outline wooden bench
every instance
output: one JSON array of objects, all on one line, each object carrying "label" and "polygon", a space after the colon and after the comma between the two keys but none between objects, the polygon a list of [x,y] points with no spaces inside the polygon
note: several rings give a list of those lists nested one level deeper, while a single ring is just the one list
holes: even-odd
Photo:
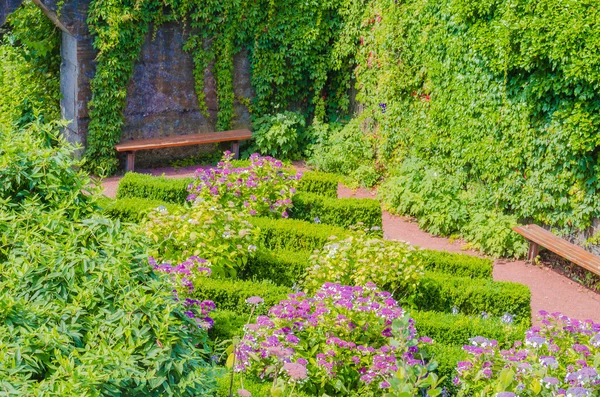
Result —
[{"label": "wooden bench", "polygon": [[127,156],[126,171],[134,171],[135,161],[135,151],[154,149],[176,147],[205,144],[223,142],[232,142],[232,151],[237,160],[239,157],[239,141],[253,138],[250,130],[234,130],[232,131],[226,131],[211,133],[204,133],[185,135],[157,138],[133,140],[121,143],[115,146],[116,152],[126,152]]},{"label": "wooden bench", "polygon": [[528,255],[528,260],[533,262],[539,253],[539,247],[541,246],[574,263],[596,274],[600,275],[600,257],[589,252],[580,247],[568,242],[563,239],[558,237],[549,231],[537,225],[532,224],[528,225],[514,227],[513,230],[527,239],[530,244]]}]

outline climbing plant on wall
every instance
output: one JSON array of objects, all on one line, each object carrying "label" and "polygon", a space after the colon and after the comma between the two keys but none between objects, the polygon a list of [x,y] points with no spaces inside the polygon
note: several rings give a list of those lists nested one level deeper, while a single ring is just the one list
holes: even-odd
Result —
[{"label": "climbing plant on wall", "polygon": [[95,0],[91,3],[88,21],[96,49],[99,51],[96,75],[92,82],[93,97],[90,103],[90,120],[86,155],[89,167],[96,173],[107,174],[116,170],[117,162],[113,147],[120,139],[128,83],[144,40],[150,29],[168,21],[177,21],[189,28],[189,38],[184,47],[192,56],[195,62],[196,91],[203,111],[207,111],[204,101],[204,79],[207,68],[212,67],[217,82],[218,114],[217,130],[229,129],[234,115],[233,55],[243,50],[247,51],[251,65],[251,82],[256,94],[251,109],[257,114],[270,114],[282,111],[291,106],[321,119],[347,111],[349,103],[348,97],[358,26],[356,17],[364,0],[295,0],[284,2],[265,0],[163,0]]},{"label": "climbing plant on wall", "polygon": [[60,96],[59,83],[60,53],[60,32],[44,14],[41,10],[30,1],[25,1],[22,6],[9,17],[4,32],[0,32],[0,128],[12,129],[15,125],[19,128],[35,120],[46,121],[52,121],[60,116],[59,100]]}]

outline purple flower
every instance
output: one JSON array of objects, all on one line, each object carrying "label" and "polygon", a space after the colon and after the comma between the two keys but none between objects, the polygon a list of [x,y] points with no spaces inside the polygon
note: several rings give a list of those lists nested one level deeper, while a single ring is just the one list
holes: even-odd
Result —
[{"label": "purple flower", "polygon": [[250,397],[253,395],[248,390],[242,389],[238,389],[237,392],[238,396],[243,397]]},{"label": "purple flower", "polygon": [[263,303],[264,303],[264,301],[261,297],[255,296],[253,296],[246,299],[246,302],[251,305],[259,305]]}]

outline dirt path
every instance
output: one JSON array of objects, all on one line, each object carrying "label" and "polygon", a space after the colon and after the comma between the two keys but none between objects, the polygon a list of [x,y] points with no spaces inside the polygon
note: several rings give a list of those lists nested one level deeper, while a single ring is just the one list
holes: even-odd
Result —
[{"label": "dirt path", "polygon": [[[532,292],[531,307],[534,314],[541,310],[552,312],[560,312],[568,316],[582,320],[590,319],[600,323],[600,295],[588,290],[576,283],[548,268],[531,265],[523,261],[495,260],[493,274],[494,280],[519,282],[528,286]],[[451,241],[446,238],[433,236],[419,229],[417,223],[406,217],[393,216],[384,210],[383,217],[383,226],[384,234],[387,239],[404,241],[423,248],[463,253],[480,256],[477,252],[463,249],[465,243],[459,240]],[[138,171],[151,174],[177,178],[194,176],[195,170],[200,167],[185,167],[177,170],[166,168]],[[353,191],[341,185],[338,193],[340,197],[376,197],[375,193],[364,189]],[[111,177],[103,181],[104,194],[114,198],[120,177]]]}]

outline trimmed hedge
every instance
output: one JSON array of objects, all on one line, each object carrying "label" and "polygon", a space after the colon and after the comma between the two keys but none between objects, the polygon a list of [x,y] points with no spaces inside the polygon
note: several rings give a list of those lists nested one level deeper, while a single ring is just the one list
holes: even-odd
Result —
[{"label": "trimmed hedge", "polygon": [[422,257],[426,270],[433,271],[471,278],[477,278],[492,279],[493,261],[486,258],[481,258],[464,254],[430,250],[421,250]]},{"label": "trimmed hedge", "polygon": [[310,171],[306,171],[303,175],[298,184],[297,191],[306,192],[317,194],[329,198],[338,198],[338,184],[339,179],[337,175],[329,173]]},{"label": "trimmed hedge", "polygon": [[[272,381],[262,382],[256,380],[252,380],[249,376],[245,376],[243,382],[243,388],[251,393],[252,396],[261,397],[271,396]],[[218,388],[213,397],[230,397],[230,372],[217,379],[217,386]],[[233,395],[238,397],[237,390],[242,388],[239,374],[235,376],[233,388]],[[299,390],[294,390],[294,396],[299,397],[309,397],[309,395]]]},{"label": "trimmed hedge", "polygon": [[181,206],[157,200],[150,200],[134,197],[117,200],[113,200],[108,198],[99,200],[98,205],[106,216],[113,219],[118,219],[123,222],[129,222],[138,223],[145,219],[149,212],[161,206],[166,207],[169,212],[172,212]]},{"label": "trimmed hedge", "polygon": [[129,172],[120,180],[117,192],[117,199],[136,197],[141,198],[159,200],[171,203],[184,204],[189,194],[187,190],[188,185],[194,180],[191,178],[167,178]]},{"label": "trimmed hedge", "polygon": [[439,343],[435,343],[427,349],[433,354],[432,360],[438,362],[438,367],[436,371],[439,377],[444,377],[443,386],[447,388],[449,395],[456,395],[457,388],[452,382],[457,373],[456,369],[459,361],[465,361],[468,359],[468,355],[462,348],[462,346],[450,345]]},{"label": "trimmed hedge", "polygon": [[230,310],[217,310],[208,314],[214,321],[214,325],[209,331],[209,335],[212,340],[230,340],[235,336],[239,336],[243,334],[243,327],[248,320],[248,316],[241,316],[240,314]]},{"label": "trimmed hedge", "polygon": [[279,286],[266,282],[255,282],[236,279],[221,279],[203,278],[196,281],[197,288],[193,291],[194,298],[201,300],[211,300],[215,303],[217,310],[227,310],[235,312],[239,314],[249,314],[252,308],[246,303],[246,299],[253,296],[258,296],[264,299],[264,304],[260,305],[254,314],[265,314],[270,307],[287,298],[287,295],[292,292],[290,288]]},{"label": "trimmed hedge", "polygon": [[249,258],[248,262],[242,271],[238,275],[240,278],[250,280],[269,280],[276,284],[284,286],[291,287],[299,281],[303,276],[309,263],[310,252],[296,252],[288,250],[269,250],[262,248],[257,250],[254,257]]},{"label": "trimmed hedge", "polygon": [[378,200],[367,198],[330,198],[312,193],[298,193],[293,196],[293,207],[289,212],[291,218],[313,222],[318,218],[321,223],[331,225],[347,228],[360,223],[369,228],[374,227],[379,227],[379,235],[382,236],[382,212],[380,204]]},{"label": "trimmed hedge", "polygon": [[261,242],[266,248],[273,249],[282,249],[296,252],[300,251],[311,252],[315,250],[320,250],[329,240],[330,236],[345,237],[351,232],[339,227],[328,225],[317,224],[300,220],[290,219],[272,219],[261,217],[254,217],[249,219],[250,222],[261,229],[260,238]]},{"label": "trimmed hedge", "polygon": [[470,343],[470,338],[477,336],[481,336],[492,339],[497,340],[502,348],[511,348],[514,341],[522,339],[528,327],[519,323],[512,325],[506,324],[496,317],[485,319],[478,317],[459,314],[454,314],[435,312],[414,311],[409,313],[415,320],[419,335],[425,335],[432,338],[437,342],[445,344],[457,345],[462,346]]},{"label": "trimmed hedge", "polygon": [[497,282],[492,280],[472,279],[465,277],[456,277],[438,273],[427,272],[420,282],[414,303],[419,310],[426,311],[434,311],[451,312],[453,307],[457,308],[460,313],[478,315],[484,312],[491,316],[502,317],[506,312],[516,316],[514,321],[529,325],[531,320],[531,309],[530,302],[531,294],[529,288],[521,284],[509,282]]}]

